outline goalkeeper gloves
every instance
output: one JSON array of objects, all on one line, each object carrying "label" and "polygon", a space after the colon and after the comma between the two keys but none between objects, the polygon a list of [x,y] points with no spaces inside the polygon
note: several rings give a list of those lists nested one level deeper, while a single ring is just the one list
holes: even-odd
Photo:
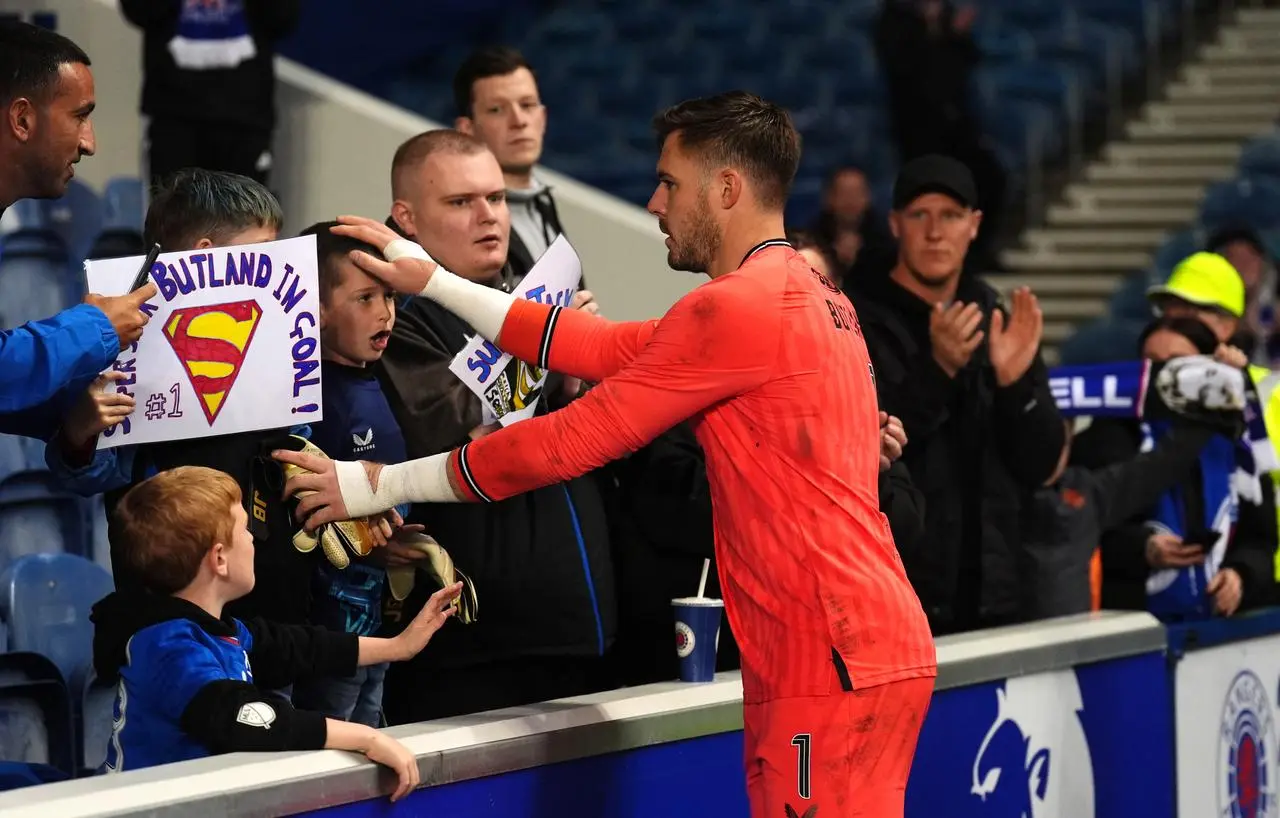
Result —
[{"label": "goalkeeper gloves", "polygon": [[[325,557],[338,569],[346,569],[350,564],[349,553],[361,557],[368,556],[375,546],[370,526],[377,522],[366,517],[353,520],[341,521],[325,524],[314,532],[299,530],[293,537],[293,545],[299,552],[310,553],[319,545]],[[326,453],[306,439],[291,434],[288,448],[319,457],[328,458]],[[282,464],[286,479],[309,472],[291,464]],[[302,492],[297,497],[303,497],[312,492]]]},{"label": "goalkeeper gloves", "polygon": [[452,605],[457,609],[456,618],[466,625],[476,620],[478,612],[478,600],[473,582],[456,568],[448,552],[433,538],[425,534],[402,531],[397,537],[396,543],[420,552],[427,557],[414,565],[392,566],[387,567],[388,584],[392,597],[398,602],[403,602],[412,591],[416,583],[416,571],[420,569],[429,575],[439,587],[447,587],[460,580],[464,586],[462,592]]}]

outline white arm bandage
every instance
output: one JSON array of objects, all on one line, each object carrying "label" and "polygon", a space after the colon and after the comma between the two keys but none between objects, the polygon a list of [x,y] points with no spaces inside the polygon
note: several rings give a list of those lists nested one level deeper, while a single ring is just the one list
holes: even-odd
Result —
[{"label": "white arm bandage", "polygon": [[[515,300],[513,296],[495,288],[472,282],[448,271],[441,266],[437,266],[428,283],[419,295],[431,299],[464,320],[486,339],[496,342],[507,314]],[[405,239],[395,239],[384,248],[384,257],[392,262],[402,257],[411,257],[434,262],[423,248],[415,242]]]},{"label": "white arm bandage", "polygon": [[372,487],[362,463],[354,461],[335,461],[335,469],[341,494],[349,516],[354,519],[384,512],[404,503],[425,502],[461,502],[462,498],[452,489],[448,474],[449,452],[398,464],[384,466],[380,471],[377,491]]}]

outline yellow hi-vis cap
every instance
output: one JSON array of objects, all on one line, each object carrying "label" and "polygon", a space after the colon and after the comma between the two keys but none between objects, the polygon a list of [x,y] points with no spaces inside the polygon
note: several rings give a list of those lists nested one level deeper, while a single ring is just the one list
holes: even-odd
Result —
[{"label": "yellow hi-vis cap", "polygon": [[1234,267],[1222,255],[1206,252],[1200,252],[1192,255],[1182,261],[1175,267],[1166,283],[1149,288],[1147,294],[1149,299],[1164,296],[1174,297],[1200,307],[1220,309],[1238,318],[1243,316],[1245,305],[1245,291],[1243,281]]}]

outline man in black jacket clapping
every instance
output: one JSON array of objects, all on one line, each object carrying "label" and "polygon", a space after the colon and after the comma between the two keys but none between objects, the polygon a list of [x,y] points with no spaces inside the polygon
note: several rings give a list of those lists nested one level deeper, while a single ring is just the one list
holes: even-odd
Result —
[{"label": "man in black jacket clapping", "polygon": [[1047,373],[1038,353],[1043,320],[1035,298],[1025,289],[1015,293],[1008,313],[998,306],[998,294],[984,283],[959,275],[981,221],[974,182],[969,170],[953,159],[928,155],[905,165],[895,185],[891,225],[900,245],[898,261],[888,278],[856,282],[855,302],[874,365],[883,410],[901,418],[911,442],[901,459],[925,500],[925,535],[911,547],[898,543],[905,566],[936,635],[1013,622],[1019,617],[1017,563],[1019,506],[1055,471],[1064,440],[1064,426],[1048,387]]}]

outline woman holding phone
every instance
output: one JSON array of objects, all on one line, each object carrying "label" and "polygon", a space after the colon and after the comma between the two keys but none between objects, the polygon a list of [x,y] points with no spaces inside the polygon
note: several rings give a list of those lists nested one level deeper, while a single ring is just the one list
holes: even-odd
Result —
[{"label": "woman holding phone", "polygon": [[[1153,508],[1104,534],[1101,545],[1103,569],[1102,600],[1103,608],[1149,610],[1168,621],[1232,615],[1241,609],[1269,603],[1273,595],[1272,563],[1277,541],[1275,497],[1272,481],[1263,474],[1253,490],[1242,492],[1236,442],[1218,434],[1203,450],[1199,460]],[[1212,355],[1227,364],[1238,363],[1238,351],[1220,345],[1212,331],[1196,319],[1165,317],[1153,321],[1143,332],[1139,346],[1142,357],[1157,362],[1193,355]],[[1138,420],[1098,420],[1076,440],[1072,462],[1092,468],[1130,459],[1163,431],[1157,424],[1142,425]],[[1180,599],[1171,599],[1179,583],[1185,588]],[[1257,491],[1252,498],[1242,495]]]}]

